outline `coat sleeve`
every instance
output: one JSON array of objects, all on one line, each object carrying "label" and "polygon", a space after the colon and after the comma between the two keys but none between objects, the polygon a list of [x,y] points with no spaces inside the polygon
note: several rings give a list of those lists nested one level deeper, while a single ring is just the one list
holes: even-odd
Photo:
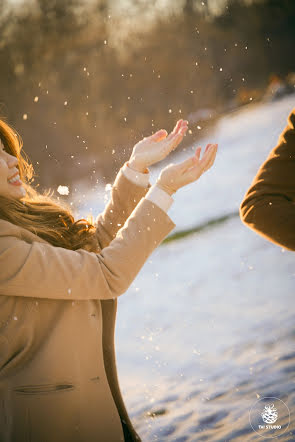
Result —
[{"label": "coat sleeve", "polygon": [[118,297],[126,291],[131,284],[149,256],[175,226],[169,215],[150,200],[142,198],[125,223],[120,229],[112,242],[99,253],[89,252],[83,249],[74,251],[37,241],[29,243],[15,236],[4,235],[0,236],[0,295],[73,300],[100,299],[104,300]]},{"label": "coat sleeve", "polygon": [[113,184],[110,198],[103,212],[97,216],[95,222],[97,240],[101,250],[108,245],[115,237],[121,226],[123,226],[126,220],[140,201],[142,197],[144,197],[151,186],[149,182],[147,186],[143,186],[139,183],[135,183],[128,178],[124,173],[126,167],[125,163],[120,169]]},{"label": "coat sleeve", "polygon": [[295,251],[295,107],[288,117],[288,123],[279,138],[277,145],[272,150],[264,162],[260,167],[248,190],[245,195],[243,200],[239,207],[240,217],[244,224],[262,236],[276,244],[290,250]]}]

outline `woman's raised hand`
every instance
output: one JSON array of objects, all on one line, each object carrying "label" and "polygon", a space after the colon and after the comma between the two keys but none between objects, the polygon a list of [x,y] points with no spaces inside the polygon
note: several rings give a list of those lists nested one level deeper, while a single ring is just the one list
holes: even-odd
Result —
[{"label": "woman's raised hand", "polygon": [[166,130],[161,129],[154,134],[148,137],[145,137],[134,146],[129,162],[129,166],[139,171],[144,171],[149,166],[162,160],[173,150],[177,147],[182,140],[187,130],[187,121],[180,119],[176,124],[172,132],[168,136]]},{"label": "woman's raised hand", "polygon": [[162,170],[156,182],[156,184],[171,195],[177,191],[180,188],[190,183],[195,181],[207,170],[213,165],[216,155],[218,144],[208,144],[202,157],[200,160],[201,147],[198,147],[194,155],[181,163],[177,164],[171,163]]}]

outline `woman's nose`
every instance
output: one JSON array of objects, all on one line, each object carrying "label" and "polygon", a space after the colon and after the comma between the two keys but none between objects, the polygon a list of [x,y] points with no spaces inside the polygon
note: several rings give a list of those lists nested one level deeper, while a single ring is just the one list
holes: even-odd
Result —
[{"label": "woman's nose", "polygon": [[18,165],[18,160],[15,156],[11,155],[9,155],[8,161],[9,167],[19,166]]}]

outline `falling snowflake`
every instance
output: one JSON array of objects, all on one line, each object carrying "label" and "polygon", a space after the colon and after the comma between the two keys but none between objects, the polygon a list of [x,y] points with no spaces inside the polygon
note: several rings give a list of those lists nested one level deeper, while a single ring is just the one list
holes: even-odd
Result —
[{"label": "falling snowflake", "polygon": [[67,195],[69,194],[69,190],[68,186],[65,186],[59,185],[57,191],[59,194],[63,195]]}]

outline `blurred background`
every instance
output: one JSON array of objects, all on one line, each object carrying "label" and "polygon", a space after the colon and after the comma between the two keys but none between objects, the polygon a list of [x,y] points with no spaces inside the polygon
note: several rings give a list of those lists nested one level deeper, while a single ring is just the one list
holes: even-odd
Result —
[{"label": "blurred background", "polygon": [[[126,293],[118,299],[116,338],[118,373],[123,396],[135,427],[143,441],[249,441],[262,439],[251,427],[250,410],[257,408],[257,419],[270,396],[277,407],[281,430],[264,432],[265,441],[279,436],[281,441],[295,441],[295,396],[294,373],[295,368],[294,253],[267,241],[241,223],[238,208],[259,167],[276,143],[291,110],[295,105],[295,0],[120,0],[16,1],[0,0],[1,112],[23,137],[25,150],[37,171],[33,184],[41,189],[50,187],[58,197],[70,203],[77,217],[101,213],[108,199],[111,186],[120,167],[129,159],[133,146],[144,137],[162,128],[170,132],[179,118],[189,120],[189,129],[180,146],[160,163],[150,168],[152,184],[166,163],[183,161],[199,145],[217,142],[219,147],[214,166],[196,182],[179,190],[168,213],[177,227],[152,254]],[[67,186],[67,191],[61,191],[59,186]]]},{"label": "blurred background", "polygon": [[196,141],[223,113],[246,104],[294,91],[295,79],[294,43],[295,39],[295,2],[291,0],[153,0],[66,0],[0,0],[0,44],[1,80],[0,112],[8,117],[23,136],[25,148],[35,166],[36,173],[35,184],[54,187],[61,180],[66,181],[76,179],[88,180],[89,185],[112,179],[122,163],[129,158],[132,148],[137,141],[161,128],[171,130],[179,117],[189,120],[190,131],[179,149]]}]

